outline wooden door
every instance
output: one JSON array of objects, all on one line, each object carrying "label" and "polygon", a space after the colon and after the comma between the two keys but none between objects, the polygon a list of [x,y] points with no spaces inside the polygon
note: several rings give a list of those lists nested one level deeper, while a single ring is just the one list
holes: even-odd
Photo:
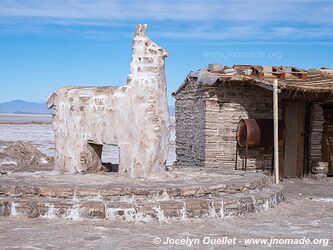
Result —
[{"label": "wooden door", "polygon": [[286,102],[284,108],[284,116],[287,131],[285,144],[284,167],[283,173],[284,177],[303,177],[304,171],[304,141],[305,119],[305,102]]},{"label": "wooden door", "polygon": [[328,162],[328,175],[333,175],[333,123],[326,123],[324,126],[323,146],[323,152],[322,150],[323,156],[323,161]]}]

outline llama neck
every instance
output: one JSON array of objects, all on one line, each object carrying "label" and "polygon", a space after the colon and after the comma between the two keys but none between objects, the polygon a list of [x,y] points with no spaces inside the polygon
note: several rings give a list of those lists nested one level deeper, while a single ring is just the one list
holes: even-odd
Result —
[{"label": "llama neck", "polygon": [[158,48],[151,46],[149,46],[150,42],[149,38],[144,37],[139,39],[134,39],[132,49],[132,56],[130,66],[130,70],[127,83],[128,85],[147,84],[164,84],[165,80],[164,71],[164,58],[158,54]]}]

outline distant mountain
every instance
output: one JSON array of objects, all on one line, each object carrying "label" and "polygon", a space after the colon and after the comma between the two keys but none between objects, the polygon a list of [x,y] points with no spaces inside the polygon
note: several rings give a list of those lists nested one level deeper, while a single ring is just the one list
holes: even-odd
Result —
[{"label": "distant mountain", "polygon": [[[53,111],[48,109],[46,103],[26,102],[28,101],[18,100],[14,100],[12,101],[0,103],[0,113],[4,113],[25,114],[51,114],[52,112]],[[169,115],[171,116],[175,116],[175,107],[173,106],[169,106]]]},{"label": "distant mountain", "polygon": [[28,102],[21,100],[14,100],[12,101],[0,103],[0,113],[7,113],[26,114],[51,114],[52,110],[48,110],[46,103],[42,103]]}]

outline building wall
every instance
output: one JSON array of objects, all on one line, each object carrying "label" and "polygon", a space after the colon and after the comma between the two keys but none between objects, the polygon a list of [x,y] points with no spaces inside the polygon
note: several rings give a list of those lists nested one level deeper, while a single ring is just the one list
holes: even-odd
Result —
[{"label": "building wall", "polygon": [[194,82],[190,82],[185,85],[185,87],[177,93],[176,98],[176,164],[180,166],[204,166],[205,154],[204,143],[205,125],[205,95],[206,93],[202,86],[199,85]]},{"label": "building wall", "polygon": [[322,161],[322,147],[323,129],[324,119],[323,110],[321,104],[323,103],[312,103],[310,107],[310,116],[309,137],[309,156],[308,160],[309,160],[308,164],[310,169],[316,167],[316,163]]},{"label": "building wall", "polygon": [[[223,84],[221,83],[204,87],[194,82],[189,82],[176,96],[176,146],[177,162],[179,166],[199,166],[229,168],[235,168],[236,150],[236,134],[238,123],[241,119],[253,118],[256,119],[273,119],[272,92],[259,87],[242,84]],[[310,110],[309,125],[309,137],[308,158],[309,170],[315,166],[317,162],[322,160],[322,142],[324,118],[321,103],[311,103]],[[249,149],[248,160],[248,169],[263,169],[266,173],[272,168],[272,148],[257,147]],[[287,96],[281,95],[279,103],[279,117],[282,118],[283,108],[283,100],[289,100]],[[241,169],[243,165],[244,153],[241,153],[238,163],[238,168]]]},{"label": "building wall", "polygon": [[[206,153],[205,155],[206,165],[212,167],[235,168],[236,144],[236,134],[238,123],[241,119],[253,118],[258,119],[273,119],[272,100],[272,92],[255,86],[250,86],[235,84],[219,84],[217,87],[213,86],[208,88],[208,96],[206,102],[206,120],[205,127],[206,131],[205,144]],[[262,148],[257,148],[249,149],[247,165],[249,169],[253,168],[262,169],[270,169],[272,162],[272,149]],[[241,154],[241,158],[238,162],[238,167],[241,168],[243,163],[244,154]]]}]

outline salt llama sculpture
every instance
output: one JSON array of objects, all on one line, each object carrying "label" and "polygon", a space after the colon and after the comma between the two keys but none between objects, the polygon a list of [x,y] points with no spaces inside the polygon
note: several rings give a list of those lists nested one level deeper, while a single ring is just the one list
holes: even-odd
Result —
[{"label": "salt llama sculpture", "polygon": [[102,168],[101,156],[103,145],[111,144],[119,146],[119,174],[130,177],[145,177],[158,176],[164,173],[168,151],[170,134],[166,90],[166,86],[164,66],[164,61],[167,56],[167,51],[157,45],[144,34],[147,25],[137,25],[132,47],[132,54],[127,84],[120,87],[64,87],[57,90],[48,97],[48,107],[53,109],[52,125],[55,133],[56,152],[54,172],[66,173],[99,172]]}]

